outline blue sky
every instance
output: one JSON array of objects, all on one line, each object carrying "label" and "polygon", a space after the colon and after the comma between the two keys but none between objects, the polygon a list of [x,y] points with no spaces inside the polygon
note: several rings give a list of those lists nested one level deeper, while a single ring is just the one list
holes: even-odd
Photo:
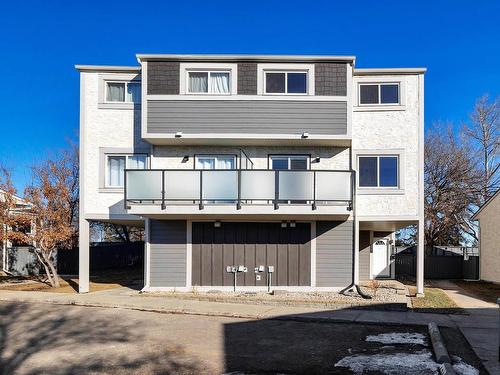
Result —
[{"label": "blue sky", "polygon": [[21,191],[29,180],[29,166],[46,155],[64,147],[68,138],[77,139],[79,112],[79,79],[74,64],[136,65],[135,53],[230,53],[351,54],[357,56],[356,67],[427,67],[425,113],[427,126],[438,120],[458,122],[466,119],[476,98],[485,92],[495,97],[500,91],[499,59],[500,55],[500,1],[355,1],[239,1],[83,1],[5,1],[0,16],[0,64],[3,74],[0,95],[0,162],[14,169],[15,184]]}]

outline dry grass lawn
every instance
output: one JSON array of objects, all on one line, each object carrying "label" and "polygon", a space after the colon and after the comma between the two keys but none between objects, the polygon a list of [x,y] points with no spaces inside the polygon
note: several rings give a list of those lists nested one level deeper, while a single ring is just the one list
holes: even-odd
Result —
[{"label": "dry grass lawn", "polygon": [[[61,286],[58,288],[53,288],[41,277],[20,277],[0,276],[0,289],[18,291],[37,291],[63,293],[78,293],[78,277],[59,277]],[[141,271],[135,270],[111,270],[104,272],[99,272],[98,274],[90,276],[90,291],[92,292],[117,288],[137,282],[141,280]]]},{"label": "dry grass lawn", "polygon": [[429,287],[424,288],[425,297],[416,297],[416,286],[408,286],[409,291],[412,304],[413,310],[418,311],[425,312],[450,313],[459,312],[460,310],[459,306],[450,298],[446,294],[443,290],[439,288]]},{"label": "dry grass lawn", "polygon": [[463,289],[467,292],[486,302],[496,303],[498,298],[500,298],[500,285],[488,282],[482,281],[475,281],[455,280],[454,283],[458,286]]}]

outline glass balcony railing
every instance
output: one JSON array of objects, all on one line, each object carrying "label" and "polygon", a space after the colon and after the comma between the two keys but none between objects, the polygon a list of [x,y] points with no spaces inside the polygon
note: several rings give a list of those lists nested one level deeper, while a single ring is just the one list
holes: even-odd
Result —
[{"label": "glass balcony railing", "polygon": [[125,170],[125,205],[127,209],[134,205],[146,204],[161,205],[162,209],[169,205],[187,204],[198,205],[201,210],[206,205],[235,205],[238,209],[245,205],[274,205],[276,210],[281,205],[311,205],[312,209],[316,209],[317,205],[342,204],[351,208],[354,182],[354,175],[352,171],[338,170],[258,170],[254,169],[244,170]]}]

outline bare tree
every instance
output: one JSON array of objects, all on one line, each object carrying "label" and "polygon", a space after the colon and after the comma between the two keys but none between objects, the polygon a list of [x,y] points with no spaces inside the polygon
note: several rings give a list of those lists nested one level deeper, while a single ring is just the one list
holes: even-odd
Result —
[{"label": "bare tree", "polygon": [[475,198],[477,191],[477,182],[480,176],[468,145],[464,144],[458,140],[451,130],[451,126],[438,123],[426,134],[425,156],[425,241],[427,245],[458,244],[464,239],[464,235],[468,235],[477,240],[475,228],[470,223],[471,210],[470,205]]},{"label": "bare tree", "polygon": [[31,205],[31,212],[35,222],[35,230],[27,235],[30,241],[34,246],[37,257],[44,269],[50,284],[54,287],[59,287],[59,280],[56,267],[54,263],[54,254],[56,250],[63,250],[73,247],[77,240],[78,236],[76,224],[78,208],[78,153],[75,147],[71,147],[70,150],[65,150],[56,158],[48,160],[32,168],[33,176],[33,184],[25,189],[25,196]]},{"label": "bare tree", "polygon": [[91,225],[91,237],[99,241],[110,242],[129,242],[144,241],[144,228],[135,226],[126,225],[104,222],[92,221],[90,227]]},{"label": "bare tree", "polygon": [[497,97],[495,101],[490,101],[488,95],[484,95],[476,101],[473,112],[469,115],[469,122],[464,124],[462,131],[465,140],[469,142],[474,152],[474,156],[477,160],[478,165],[478,169],[481,175],[478,181],[478,194],[477,199],[473,202],[476,206],[480,206],[496,192],[500,186],[500,97]]}]

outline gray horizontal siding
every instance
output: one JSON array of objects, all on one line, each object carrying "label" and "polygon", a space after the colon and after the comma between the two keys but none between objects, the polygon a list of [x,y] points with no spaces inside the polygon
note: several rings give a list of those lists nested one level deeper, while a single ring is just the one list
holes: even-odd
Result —
[{"label": "gray horizontal siding", "polygon": [[370,251],[371,247],[370,240],[370,231],[360,231],[359,234],[359,277],[361,281],[365,281],[370,279]]},{"label": "gray horizontal siding", "polygon": [[353,242],[353,226],[352,221],[318,221],[316,227],[316,285],[319,287],[346,287],[352,282]]},{"label": "gray horizontal siding", "polygon": [[347,111],[346,102],[300,101],[264,101],[204,100],[149,100],[147,108],[147,129],[149,133],[174,133],[180,131],[187,133],[252,133],[269,134],[273,133],[290,134],[300,134],[304,132],[320,135],[345,135],[347,131]]},{"label": "gray horizontal siding", "polygon": [[150,220],[150,286],[155,287],[180,287],[186,285],[186,259],[187,255],[186,242],[186,221],[174,221]]}]

